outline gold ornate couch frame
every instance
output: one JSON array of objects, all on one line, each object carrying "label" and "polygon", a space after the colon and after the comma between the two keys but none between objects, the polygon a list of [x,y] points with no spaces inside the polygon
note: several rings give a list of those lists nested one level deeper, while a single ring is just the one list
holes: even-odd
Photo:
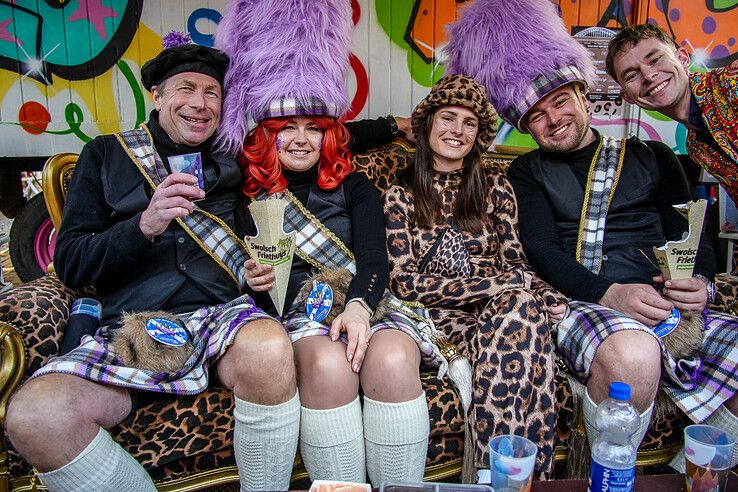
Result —
[{"label": "gold ornate couch frame", "polygon": [[[11,395],[21,383],[28,368],[30,353],[21,333],[27,334],[29,321],[19,318],[16,311],[31,308],[33,300],[21,298],[20,302],[13,298],[15,292],[34,293],[35,284],[63,288],[53,274],[0,296],[0,422],[3,426],[3,435],[0,441],[0,492],[13,491],[28,491],[43,488],[32,474],[11,475],[11,454],[4,433],[5,412]],[[429,460],[425,476],[426,480],[437,481],[460,474],[463,454],[463,425],[458,411],[459,401],[449,384],[435,379],[432,375],[423,374],[424,387],[430,395],[429,404],[431,411],[431,442],[429,446]],[[383,189],[414,152],[405,141],[397,140],[368,154],[355,156],[356,168],[365,173]],[[680,446],[679,432],[673,432],[686,417],[672,413],[665,416],[666,423],[652,422],[653,429],[649,432],[638,454],[638,465],[647,465],[667,462]],[[66,191],[77,158],[76,154],[58,154],[49,159],[44,170],[43,187],[49,211],[55,226],[59,225]],[[185,492],[239,481],[236,466],[229,465],[175,473],[156,480],[158,490]],[[572,396],[565,378],[561,378],[557,386],[558,435],[560,444],[555,455],[558,466],[566,462],[570,455],[567,445],[573,434],[583,439],[583,425],[571,405]],[[485,164],[505,169],[511,160],[525,150],[506,147],[485,155]],[[732,277],[723,277],[720,283],[719,293],[725,305],[735,299],[734,287],[736,283]],[[297,456],[293,473],[293,486],[305,485],[308,476]],[[674,434],[670,440],[664,441],[658,436],[665,431]],[[214,454],[227,455],[230,451],[226,445]]]}]

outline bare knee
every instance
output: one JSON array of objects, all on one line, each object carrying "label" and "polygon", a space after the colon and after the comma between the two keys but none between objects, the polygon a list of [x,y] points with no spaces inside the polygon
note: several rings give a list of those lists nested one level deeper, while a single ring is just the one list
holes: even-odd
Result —
[{"label": "bare knee", "polygon": [[419,374],[420,353],[416,343],[407,335],[396,330],[383,330],[376,333],[371,339],[369,348],[360,375],[361,385],[365,395],[374,400],[389,402],[403,402],[418,397],[422,390]]},{"label": "bare knee", "polygon": [[[130,397],[125,389],[108,387],[66,374],[49,374],[29,381],[16,393],[9,404],[6,421],[7,435],[17,450],[33,465],[45,469],[53,469],[64,464],[79,453],[94,438],[100,427],[109,428],[123,420],[130,410]],[[52,448],[47,443],[56,443]]]},{"label": "bare knee", "polygon": [[66,427],[74,426],[82,416],[74,407],[75,399],[67,393],[65,386],[59,385],[54,376],[47,376],[29,381],[14,394],[8,406],[6,420],[6,432],[13,445],[34,439],[38,435],[42,435],[51,431],[56,434]]},{"label": "bare knee", "polygon": [[636,406],[643,409],[649,406],[656,394],[660,378],[661,354],[658,342],[654,336],[640,331],[630,330],[624,330],[608,336],[597,350],[590,370],[592,385],[588,384],[592,398],[596,402],[607,396],[607,387],[611,381],[620,381],[628,383],[632,390],[632,399]]},{"label": "bare knee", "polygon": [[624,330],[607,337],[597,350],[592,364],[600,370],[617,374],[641,374],[645,376],[655,376],[657,380],[660,370],[661,354],[659,344],[655,337],[644,332],[633,330]]},{"label": "bare knee", "polygon": [[235,362],[233,370],[239,377],[251,379],[254,375],[267,377],[271,375],[284,373],[286,371],[292,373],[294,364],[292,344],[283,327],[277,322],[270,320],[258,320],[247,325],[240,330],[234,342],[227,352],[228,358]]},{"label": "bare knee", "polygon": [[272,320],[257,320],[241,328],[233,343],[218,363],[218,373],[224,385],[233,390],[239,398],[262,404],[278,404],[294,396],[295,386],[294,359],[291,341],[280,324]]},{"label": "bare knee", "polygon": [[358,394],[359,380],[358,376],[353,372],[345,354],[346,346],[340,342],[333,342],[327,337],[305,337],[296,344],[296,361],[301,399],[305,407],[316,409],[333,408],[347,404],[354,400]]}]

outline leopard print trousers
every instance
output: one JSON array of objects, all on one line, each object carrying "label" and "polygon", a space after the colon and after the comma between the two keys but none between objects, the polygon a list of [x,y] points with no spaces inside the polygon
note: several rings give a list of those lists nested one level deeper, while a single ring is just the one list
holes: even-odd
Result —
[{"label": "leopard print trousers", "polygon": [[474,463],[477,468],[489,468],[488,444],[492,437],[502,434],[522,435],[539,446],[535,474],[538,479],[547,479],[552,471],[556,429],[555,396],[555,368],[550,329],[543,311],[543,300],[529,289],[516,287],[502,290],[484,305],[472,311],[431,308],[430,312],[434,322],[471,361],[473,371],[472,384],[473,389],[472,402],[467,416],[474,445]]}]

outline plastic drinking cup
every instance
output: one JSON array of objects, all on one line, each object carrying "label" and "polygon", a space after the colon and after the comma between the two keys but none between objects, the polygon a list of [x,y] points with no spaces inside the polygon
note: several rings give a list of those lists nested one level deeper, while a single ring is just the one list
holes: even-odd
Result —
[{"label": "plastic drinking cup", "polygon": [[708,425],[690,425],[684,429],[685,445],[686,471],[685,475],[687,492],[696,491],[715,492],[724,491],[735,444],[735,439],[722,429]]},{"label": "plastic drinking cup", "polygon": [[514,435],[501,435],[493,438],[490,442],[490,459],[491,485],[496,492],[530,492],[532,481],[532,473],[534,469],[538,449],[535,443],[523,437]]}]

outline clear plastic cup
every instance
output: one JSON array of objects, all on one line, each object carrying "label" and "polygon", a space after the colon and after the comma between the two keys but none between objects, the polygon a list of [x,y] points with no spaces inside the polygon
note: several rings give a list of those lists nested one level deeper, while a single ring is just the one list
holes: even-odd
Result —
[{"label": "clear plastic cup", "polygon": [[501,435],[493,438],[490,442],[490,459],[491,485],[496,492],[525,492],[530,490],[532,481],[532,475],[534,468],[538,449],[535,443],[523,437],[514,435]]},{"label": "clear plastic cup", "polygon": [[690,425],[684,429],[686,469],[685,476],[687,492],[694,490],[715,492],[724,491],[731,463],[736,440],[725,431],[716,427],[708,425]]}]

